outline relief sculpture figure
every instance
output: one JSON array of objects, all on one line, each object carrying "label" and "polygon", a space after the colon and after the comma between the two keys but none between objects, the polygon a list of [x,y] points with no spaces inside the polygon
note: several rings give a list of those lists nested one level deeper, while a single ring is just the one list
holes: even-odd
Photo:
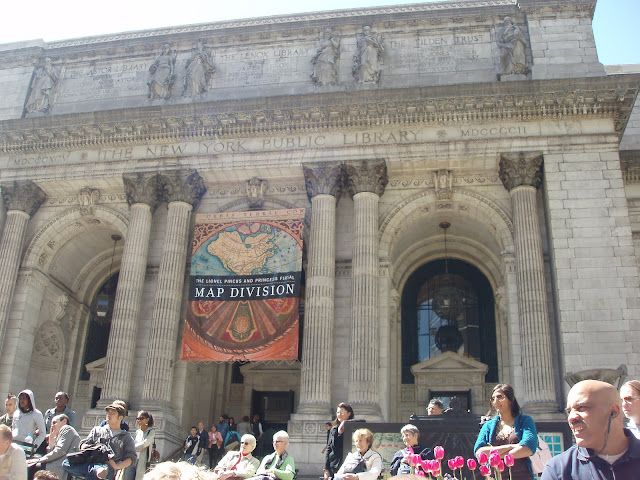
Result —
[{"label": "relief sculpture figure", "polygon": [[513,22],[510,17],[504,17],[503,26],[498,33],[498,43],[500,50],[500,75],[515,74],[526,74],[527,70],[525,50],[526,48],[526,40],[521,30]]},{"label": "relief sculpture figure", "polygon": [[316,53],[311,61],[314,66],[311,78],[316,85],[333,85],[337,84],[338,76],[337,64],[340,51],[340,41],[339,37],[335,36],[330,28],[326,28],[323,33],[323,37],[318,44]]},{"label": "relief sculpture figure", "polygon": [[209,80],[215,71],[215,68],[207,51],[205,46],[202,42],[198,42],[195,47],[191,57],[186,64],[186,73],[184,81],[184,85],[183,96],[192,96],[199,95],[207,91]]},{"label": "relief sculpture figure", "polygon": [[382,69],[382,58],[384,50],[382,46],[382,38],[380,35],[372,34],[370,26],[364,26],[362,34],[358,37],[356,53],[354,57],[353,74],[358,83],[375,83],[379,81],[380,76]]},{"label": "relief sculpture figure", "polygon": [[172,85],[175,77],[174,72],[176,57],[176,52],[171,53],[170,45],[165,44],[161,54],[155,60],[149,69],[150,74],[150,78],[148,82],[149,90],[149,99],[166,99],[170,98]]},{"label": "relief sculpture figure", "polygon": [[57,69],[53,67],[51,58],[46,57],[44,61],[44,65],[38,69],[34,77],[30,96],[26,108],[26,113],[41,112],[48,114],[53,104],[53,95],[59,80],[59,73]]}]

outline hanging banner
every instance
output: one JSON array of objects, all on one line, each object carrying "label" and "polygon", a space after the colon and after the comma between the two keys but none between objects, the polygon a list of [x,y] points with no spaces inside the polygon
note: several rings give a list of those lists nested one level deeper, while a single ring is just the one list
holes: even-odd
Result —
[{"label": "hanging banner", "polygon": [[229,361],[296,360],[298,356],[299,306],[302,264],[303,224],[305,209],[197,214],[193,241],[188,304],[180,359],[190,361]]}]

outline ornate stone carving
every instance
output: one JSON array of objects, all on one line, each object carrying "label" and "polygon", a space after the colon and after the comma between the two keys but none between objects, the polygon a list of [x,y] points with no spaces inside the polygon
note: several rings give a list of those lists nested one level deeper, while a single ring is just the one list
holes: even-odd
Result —
[{"label": "ornate stone carving", "polygon": [[252,209],[259,209],[263,207],[264,201],[264,195],[267,188],[267,181],[254,177],[247,181],[246,192],[249,203],[249,207]]},{"label": "ornate stone carving", "polygon": [[331,162],[323,162],[319,163],[307,163],[303,164],[303,169],[305,180],[305,185],[309,201],[315,196],[319,194],[324,194],[331,195],[339,199],[342,190],[343,176],[343,168],[342,164]]},{"label": "ornate stone carving", "polygon": [[206,190],[203,179],[200,176],[197,171],[193,170],[185,171],[178,170],[163,172],[158,175],[159,188],[161,189],[161,199],[168,203],[175,201],[181,201],[191,204],[195,208],[199,203]]},{"label": "ornate stone carving", "polygon": [[43,190],[32,181],[12,181],[14,182],[3,183],[1,188],[4,201],[7,210],[17,210],[25,212],[30,216],[33,216],[45,199],[46,195]]},{"label": "ornate stone carving", "polygon": [[48,115],[54,103],[56,91],[60,76],[59,70],[53,66],[51,58],[47,57],[44,60],[44,65],[38,68],[35,73],[32,83],[29,98],[26,107],[26,113],[42,112]]},{"label": "ornate stone carving", "polygon": [[381,35],[371,33],[371,26],[364,26],[362,33],[357,36],[357,43],[356,52],[353,58],[353,74],[358,83],[378,83],[382,70],[384,49],[382,45],[383,40]]},{"label": "ornate stone carving", "polygon": [[97,189],[92,189],[89,187],[84,187],[79,193],[77,198],[80,205],[80,211],[81,215],[93,215],[93,207],[99,203],[100,197],[100,191]]},{"label": "ornate stone carving", "polygon": [[322,37],[318,43],[316,53],[310,62],[314,65],[311,77],[314,83],[319,86],[328,85],[334,85],[338,83],[338,62],[340,51],[340,40],[339,36],[335,35],[331,28],[326,28],[323,33]]},{"label": "ornate stone carving", "polygon": [[452,171],[448,170],[439,170],[433,172],[434,178],[434,183],[436,191],[436,196],[438,200],[447,200],[451,199],[452,194],[453,182],[453,175]]},{"label": "ornate stone carving", "polygon": [[540,152],[519,152],[517,153],[511,153],[501,154],[499,169],[499,175],[505,188],[510,192],[514,188],[519,186],[528,185],[539,189],[542,179],[542,169],[543,157]]},{"label": "ornate stone carving", "polygon": [[372,161],[349,162],[345,164],[345,181],[349,192],[352,197],[358,193],[363,192],[369,192],[374,193],[379,196],[383,194],[388,181],[386,162],[383,160],[370,160]]},{"label": "ornate stone carving", "polygon": [[150,205],[154,211],[161,198],[161,188],[157,173],[133,173],[131,174],[123,174],[123,181],[128,204],[132,205],[136,203],[142,203]]},{"label": "ornate stone carving", "polygon": [[169,99],[171,95],[171,89],[173,85],[175,77],[175,70],[176,52],[171,52],[171,48],[169,44],[165,44],[160,55],[158,55],[149,69],[150,75],[148,83],[149,91],[148,98],[152,100],[157,99]]},{"label": "ornate stone carving", "polygon": [[59,296],[56,301],[51,304],[50,312],[54,323],[59,324],[61,319],[63,318],[66,312],[67,307],[69,300],[69,296],[63,292]]},{"label": "ornate stone carving", "polygon": [[520,28],[514,24],[513,20],[509,17],[505,17],[503,21],[503,26],[497,31],[497,38],[500,54],[499,75],[520,74],[527,74],[529,70],[526,60],[526,40]]},{"label": "ornate stone carving", "polygon": [[206,46],[203,42],[198,42],[195,46],[192,54],[185,67],[184,89],[182,95],[185,96],[195,96],[204,93],[208,90],[209,81],[211,77],[215,72],[215,67],[211,58],[211,55]]},{"label": "ornate stone carving", "polygon": [[32,354],[34,363],[40,368],[51,370],[57,370],[62,354],[62,334],[56,326],[50,323],[46,323],[37,331]]}]

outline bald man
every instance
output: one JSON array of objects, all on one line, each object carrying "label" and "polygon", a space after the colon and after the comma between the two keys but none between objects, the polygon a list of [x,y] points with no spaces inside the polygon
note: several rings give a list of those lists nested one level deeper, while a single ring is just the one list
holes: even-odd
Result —
[{"label": "bald man", "polygon": [[640,441],[624,428],[619,395],[616,389],[610,384],[594,380],[586,380],[576,384],[568,393],[567,406],[568,422],[577,443],[563,453],[551,459],[547,464],[540,480],[579,480],[583,479],[640,480]]}]

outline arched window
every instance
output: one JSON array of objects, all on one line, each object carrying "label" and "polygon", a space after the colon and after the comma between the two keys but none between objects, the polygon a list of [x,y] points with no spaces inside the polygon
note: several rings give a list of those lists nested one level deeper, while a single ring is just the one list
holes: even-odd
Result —
[{"label": "arched window", "polygon": [[443,350],[452,350],[489,365],[486,382],[498,381],[494,300],[493,292],[487,279],[478,269],[467,263],[459,260],[448,260],[448,273],[445,272],[445,260],[437,260],[422,266],[411,275],[403,291],[402,300],[402,383],[415,383],[410,369],[412,365],[441,354]]}]

